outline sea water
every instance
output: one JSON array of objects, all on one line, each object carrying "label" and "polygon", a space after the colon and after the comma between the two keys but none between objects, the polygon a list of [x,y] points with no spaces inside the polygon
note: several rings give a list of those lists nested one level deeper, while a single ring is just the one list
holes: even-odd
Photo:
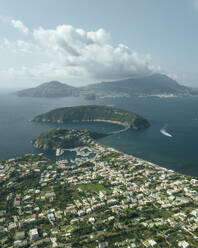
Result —
[{"label": "sea water", "polygon": [[[115,148],[126,153],[145,159],[158,164],[164,167],[186,174],[198,176],[198,159],[197,155],[198,139],[198,97],[162,98],[148,97],[150,98],[108,98],[95,101],[87,101],[82,98],[20,98],[11,94],[0,92],[0,160],[6,159],[28,153],[34,153],[41,152],[33,148],[31,141],[44,131],[57,126],[56,124],[52,124],[31,122],[31,120],[34,116],[59,107],[73,106],[91,104],[99,104],[118,107],[140,114],[149,120],[151,126],[147,129],[139,131],[129,131],[113,135],[100,139],[101,143]],[[61,126],[70,128],[87,129],[100,132],[109,132],[119,130],[120,126],[107,123],[69,123]]]}]

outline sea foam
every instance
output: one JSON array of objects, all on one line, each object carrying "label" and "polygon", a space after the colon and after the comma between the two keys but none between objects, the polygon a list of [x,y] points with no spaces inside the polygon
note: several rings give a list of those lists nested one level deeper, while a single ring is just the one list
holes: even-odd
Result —
[{"label": "sea foam", "polygon": [[168,130],[166,130],[168,125],[166,123],[160,131],[162,134],[168,137],[172,137],[170,138],[174,137],[169,133],[166,131]]}]

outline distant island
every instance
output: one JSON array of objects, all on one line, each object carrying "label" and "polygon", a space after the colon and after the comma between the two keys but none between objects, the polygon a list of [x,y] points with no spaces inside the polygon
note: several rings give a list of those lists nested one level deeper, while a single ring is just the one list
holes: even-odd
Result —
[{"label": "distant island", "polygon": [[21,91],[15,92],[14,94],[20,97],[74,97],[72,96],[76,97],[79,96],[79,90],[76,88],[66,84],[61,83],[57,81],[51,81],[42,84],[37,87],[33,88],[25,89]]},{"label": "distant island", "polygon": [[88,105],[84,106],[68,107],[63,108],[59,108],[40,115],[33,118],[33,121],[42,122],[59,123],[76,122],[80,122],[84,121],[89,122],[106,122],[118,124],[123,126],[127,129],[137,130],[146,128],[150,125],[148,121],[142,117],[134,113],[124,110],[107,106],[93,105]]},{"label": "distant island", "polygon": [[198,95],[198,90],[188,87],[179,84],[178,82],[167,76],[162,74],[154,74],[152,75],[143,77],[135,78],[124,79],[115,81],[92,84],[82,87],[74,87],[57,81],[53,81],[41,84],[37,87],[15,92],[16,95],[20,97],[68,97],[79,96],[83,97],[87,100],[93,101],[98,98],[111,97],[169,97]]},{"label": "distant island", "polygon": [[43,133],[36,139],[33,142],[34,146],[37,148],[47,151],[55,150],[57,151],[61,151],[61,149],[70,149],[78,147],[83,146],[89,145],[93,143],[95,139],[101,138],[106,136],[109,134],[105,134],[94,132],[93,132],[86,130],[67,129],[63,128],[54,128]]},{"label": "distant island", "polygon": [[83,91],[96,94],[99,97],[165,97],[186,96],[198,94],[198,90],[188,87],[179,84],[178,82],[167,76],[162,74],[154,74],[152,75],[143,77],[120,80],[109,82],[105,82],[94,84],[89,85],[81,88],[81,95]]}]

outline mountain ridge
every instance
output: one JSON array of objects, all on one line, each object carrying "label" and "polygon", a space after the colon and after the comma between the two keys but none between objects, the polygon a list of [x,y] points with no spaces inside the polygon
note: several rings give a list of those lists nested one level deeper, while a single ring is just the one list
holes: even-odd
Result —
[{"label": "mountain ridge", "polygon": [[36,87],[22,90],[14,93],[17,94],[15,95],[22,97],[61,97],[78,96],[79,94],[79,90],[76,88],[67,84],[64,84],[58,81],[53,80],[55,81],[46,82]]},{"label": "mountain ridge", "polygon": [[121,92],[125,96],[131,97],[132,96],[156,96],[165,95],[182,96],[194,94],[195,90],[189,87],[181,85],[178,82],[163,74],[155,74],[140,78],[132,78],[121,80],[114,81],[110,82],[103,82],[83,87],[82,90],[89,90],[89,93],[96,92],[102,96],[105,96],[109,94],[115,95],[119,95]]},{"label": "mountain ridge", "polygon": [[139,97],[156,96],[160,97],[177,96],[187,96],[191,95],[198,94],[198,90],[180,84],[175,80],[163,74],[152,74],[152,75],[136,78],[132,78],[113,81],[96,83],[81,87],[74,87],[70,85],[62,83],[58,81],[51,81],[40,85],[34,88],[26,89],[21,91],[15,92],[16,95],[22,97],[61,97],[84,96],[88,100],[94,100],[98,97]]}]

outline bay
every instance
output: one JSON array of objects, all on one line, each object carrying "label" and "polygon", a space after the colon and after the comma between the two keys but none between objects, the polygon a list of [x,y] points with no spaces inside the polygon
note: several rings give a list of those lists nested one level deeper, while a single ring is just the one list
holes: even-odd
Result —
[{"label": "bay", "polygon": [[[198,176],[197,150],[198,144],[198,97],[168,98],[137,98],[133,99],[127,98],[117,98],[101,99],[93,102],[87,101],[82,98],[20,98],[9,93],[1,92],[0,95],[0,159],[2,160],[28,153],[35,153],[40,152],[32,146],[31,141],[37,137],[41,133],[46,130],[58,126],[55,124],[51,124],[31,122],[32,117],[58,107],[73,106],[91,104],[99,104],[113,106],[125,109],[140,114],[149,120],[151,127],[145,130],[137,131],[128,131],[123,133],[112,135],[99,140],[105,145],[111,146],[123,152],[145,159],[181,173]],[[102,132],[108,132],[120,129],[120,126],[107,123],[69,123],[61,126],[70,128],[87,129]],[[163,129],[172,136],[167,136],[159,131]]]}]

